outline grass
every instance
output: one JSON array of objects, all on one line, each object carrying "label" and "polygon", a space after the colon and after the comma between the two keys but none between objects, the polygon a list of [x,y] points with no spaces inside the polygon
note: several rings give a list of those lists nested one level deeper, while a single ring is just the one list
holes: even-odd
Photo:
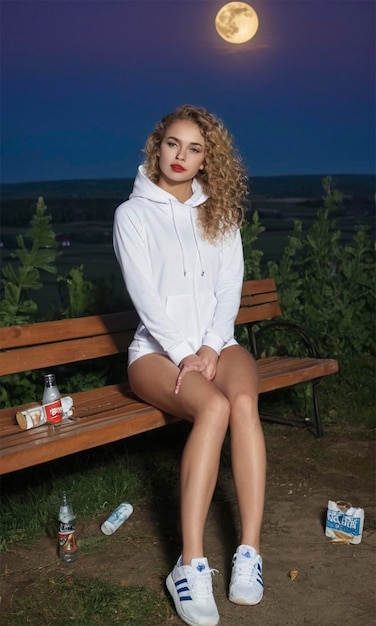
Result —
[{"label": "grass", "polygon": [[166,598],[149,589],[142,587],[130,587],[109,583],[97,578],[84,578],[80,576],[67,575],[57,578],[37,579],[27,586],[27,593],[20,595],[15,595],[8,610],[1,615],[1,626],[66,626],[70,624],[77,626],[113,626],[117,625],[126,626],[161,626],[167,623],[171,614],[170,605]]},{"label": "grass", "polygon": [[12,474],[2,479],[0,524],[1,536],[0,551],[18,543],[30,543],[44,535],[54,536],[56,532],[61,491],[66,491],[70,494],[74,511],[78,520],[100,515],[104,518],[122,501],[132,502],[146,492],[136,469],[129,467],[126,454],[126,444],[114,446],[105,446],[104,448],[74,455],[62,460]]},{"label": "grass", "polygon": [[344,423],[374,431],[376,427],[376,416],[375,412],[376,396],[375,384],[376,376],[376,356],[369,354],[353,356],[339,361],[339,372],[334,376],[328,377],[320,383],[320,396],[323,413],[327,424],[334,423]]},{"label": "grass", "polygon": [[[17,547],[31,546],[42,537],[57,537],[57,518],[60,494],[63,489],[69,491],[77,521],[78,545],[82,558],[119,552],[119,543],[128,541],[128,534],[109,537],[101,535],[99,525],[120,502],[126,500],[135,505],[145,498],[155,499],[155,493],[160,493],[165,502],[167,497],[178,501],[178,475],[181,450],[189,424],[180,423],[172,426],[170,431],[163,429],[83,453],[4,477],[1,491],[2,501],[0,517],[1,521],[2,551],[11,551]],[[10,597],[3,597],[0,615],[1,626],[39,626],[44,623],[53,626],[85,626],[97,624],[101,626],[165,626],[171,619],[173,614],[170,602],[164,594],[157,593],[148,587],[128,586],[126,582],[114,583],[100,578],[72,574],[47,576],[38,562],[34,560],[31,566],[26,565],[21,572],[9,571],[3,566],[0,579],[6,580],[7,576],[21,576],[22,582],[18,592]],[[175,524],[175,519],[163,522],[164,531]],[[146,541],[142,526],[142,543]]]}]

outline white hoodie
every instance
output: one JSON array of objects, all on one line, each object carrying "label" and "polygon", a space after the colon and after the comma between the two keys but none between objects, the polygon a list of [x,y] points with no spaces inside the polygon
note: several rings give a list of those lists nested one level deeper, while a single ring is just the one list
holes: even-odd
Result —
[{"label": "white hoodie", "polygon": [[199,207],[207,198],[197,180],[192,182],[192,195],[183,205],[173,196],[149,180],[142,165],[138,171],[130,198],[116,209],[114,221],[114,249],[122,271],[127,290],[141,320],[129,349],[129,364],[144,354],[155,352],[166,354],[177,366],[184,357],[197,352],[202,345],[209,346],[219,354],[224,347],[236,344],[234,337],[234,323],[239,307],[244,272],[242,246],[239,228],[214,244],[209,242],[202,237],[197,221]]}]

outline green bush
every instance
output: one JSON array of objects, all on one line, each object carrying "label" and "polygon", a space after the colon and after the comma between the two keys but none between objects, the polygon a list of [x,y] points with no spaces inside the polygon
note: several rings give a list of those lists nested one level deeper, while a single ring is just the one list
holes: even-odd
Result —
[{"label": "green bush", "polygon": [[95,310],[95,286],[91,281],[85,280],[83,272],[83,265],[78,267],[72,268],[66,277],[59,276],[57,280],[65,285],[68,295],[68,305],[63,312],[63,317],[73,318],[87,315],[94,314]]},{"label": "green bush", "polygon": [[[0,305],[0,326],[7,326],[39,322],[38,305],[32,300],[32,291],[41,289],[44,285],[41,281],[41,272],[57,274],[56,260],[61,253],[56,250],[58,246],[51,224],[51,216],[46,214],[47,210],[43,197],[39,197],[36,207],[36,211],[31,221],[31,227],[24,238],[21,234],[17,238],[18,247],[11,257],[16,260],[2,268],[2,297]],[[57,281],[63,284],[67,293],[67,307],[62,311],[49,311],[49,317],[77,317],[96,313],[96,303],[104,300],[103,295],[90,281],[85,280],[82,265],[76,268],[72,268],[66,277],[58,276]],[[8,375],[1,378],[0,387],[0,407],[6,407],[35,401],[43,395],[43,371],[27,371],[22,373]],[[112,372],[110,365],[96,362],[92,366],[92,372],[85,373],[77,370],[75,365],[72,369],[72,375],[68,375],[69,366],[66,371],[66,388],[61,384],[61,391],[65,393],[102,386],[107,382]]]},{"label": "green bush", "polygon": [[42,197],[39,197],[36,208],[36,212],[31,221],[31,227],[27,233],[26,238],[30,241],[26,243],[22,235],[17,236],[18,249],[10,256],[18,261],[5,266],[1,271],[3,278],[1,279],[2,297],[0,304],[0,326],[7,326],[35,322],[37,314],[37,305],[31,298],[31,291],[40,289],[43,285],[40,279],[40,272],[44,271],[51,274],[56,274],[56,259],[60,253],[55,250],[58,246],[51,225],[51,216],[45,215],[47,208]]},{"label": "green bush", "polygon": [[256,239],[253,233],[262,231],[256,215],[252,224],[244,227],[243,234],[246,262],[246,278],[258,278],[263,274],[274,278],[280,297],[284,317],[310,329],[316,338],[322,355],[341,358],[351,355],[365,353],[375,354],[376,275],[375,270],[375,251],[366,227],[360,227],[349,244],[341,244],[341,233],[336,227],[335,214],[341,210],[342,195],[331,187],[331,177],[322,180],[325,192],[324,206],[317,211],[317,219],[308,232],[304,235],[301,221],[295,220],[292,234],[280,260],[267,262],[267,271],[260,271],[261,254],[252,249],[249,255],[249,247]]}]

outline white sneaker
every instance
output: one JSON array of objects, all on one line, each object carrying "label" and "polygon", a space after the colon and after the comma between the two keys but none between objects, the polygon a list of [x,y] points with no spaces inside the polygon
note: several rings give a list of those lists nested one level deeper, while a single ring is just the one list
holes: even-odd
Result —
[{"label": "white sneaker", "polygon": [[176,565],[166,580],[166,585],[173,599],[178,615],[184,622],[190,626],[216,626],[219,621],[219,615],[213,595],[212,586],[212,574],[215,570],[210,569],[206,558],[193,558],[190,565],[181,565],[181,556]]},{"label": "white sneaker", "polygon": [[237,604],[248,605],[254,605],[259,603],[263,596],[262,559],[253,547],[246,545],[240,545],[233,557],[231,578],[229,590],[229,600]]}]

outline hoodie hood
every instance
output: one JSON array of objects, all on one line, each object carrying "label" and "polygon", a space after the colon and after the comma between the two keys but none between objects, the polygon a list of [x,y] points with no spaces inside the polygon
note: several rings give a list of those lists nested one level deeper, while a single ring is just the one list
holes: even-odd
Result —
[{"label": "hoodie hood", "polygon": [[133,190],[128,199],[141,198],[158,204],[170,206],[177,204],[183,206],[196,207],[204,203],[209,197],[204,193],[200,184],[196,179],[193,179],[192,184],[192,195],[186,202],[181,203],[172,195],[151,181],[145,174],[145,166],[140,165],[134,183]]}]

